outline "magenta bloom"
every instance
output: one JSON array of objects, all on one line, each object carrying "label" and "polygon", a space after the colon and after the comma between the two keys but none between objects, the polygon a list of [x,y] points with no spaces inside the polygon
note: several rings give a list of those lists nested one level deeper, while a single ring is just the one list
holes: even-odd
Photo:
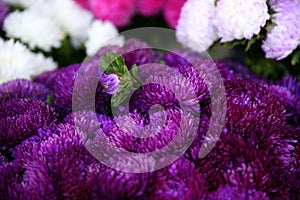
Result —
[{"label": "magenta bloom", "polygon": [[131,18],[134,14],[135,10],[135,0],[126,0],[128,1],[120,0],[89,0],[89,7],[90,9],[96,17],[104,21],[107,20],[111,22],[118,27],[122,27],[130,23]]},{"label": "magenta bloom", "polygon": [[83,8],[87,9],[89,5],[88,4],[88,0],[73,0],[77,3]]},{"label": "magenta bloom", "polygon": [[145,16],[153,16],[159,14],[162,9],[164,5],[167,0],[137,0],[137,9],[139,13]]},{"label": "magenta bloom", "polygon": [[163,9],[164,18],[171,28],[175,29],[177,25],[178,20],[180,15],[181,9],[184,4],[187,1],[185,0],[167,0],[167,1]]}]

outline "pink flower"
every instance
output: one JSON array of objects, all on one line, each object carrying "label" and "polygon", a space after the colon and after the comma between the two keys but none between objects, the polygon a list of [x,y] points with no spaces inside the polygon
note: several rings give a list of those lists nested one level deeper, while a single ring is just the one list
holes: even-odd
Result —
[{"label": "pink flower", "polygon": [[145,16],[153,16],[158,14],[162,9],[167,0],[138,0],[137,3],[137,8],[139,13]]},{"label": "pink flower", "polygon": [[177,25],[178,20],[180,15],[181,9],[186,1],[187,0],[167,0],[166,4],[164,8],[164,17],[166,21],[169,25],[171,28],[175,29],[175,28]]},{"label": "pink flower", "polygon": [[106,20],[110,21],[111,22],[118,27],[121,27],[127,25],[130,21],[131,18],[135,12],[136,0],[88,0],[90,9],[93,13],[95,17],[105,21]]},{"label": "pink flower", "polygon": [[88,0],[73,0],[83,8],[86,8],[87,10],[88,6]]}]

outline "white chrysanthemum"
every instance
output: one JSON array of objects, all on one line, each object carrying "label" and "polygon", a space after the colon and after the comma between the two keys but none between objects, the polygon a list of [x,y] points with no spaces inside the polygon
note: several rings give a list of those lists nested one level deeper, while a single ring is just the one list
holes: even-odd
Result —
[{"label": "white chrysanthemum", "polygon": [[78,5],[72,0],[52,0],[51,3],[52,8],[54,17],[56,20],[62,27],[71,37],[74,42],[80,43],[85,42],[88,36],[87,30],[88,30],[92,22],[93,17],[91,13],[85,10]]},{"label": "white chrysanthemum", "polygon": [[203,1],[197,0],[188,0],[184,5],[181,10],[180,16],[177,27],[176,31],[176,35],[177,39],[183,46],[188,47],[196,51],[202,52],[208,49],[218,37],[217,36],[217,32],[212,23],[212,19],[214,16],[215,11],[214,0],[207,0]]},{"label": "white chrysanthemum", "polygon": [[42,54],[34,54],[22,44],[18,42],[14,42],[13,40],[5,41],[0,38],[0,83],[19,78],[31,79],[32,77],[36,76],[45,71],[53,70],[57,67],[53,60],[49,58],[45,58]]},{"label": "white chrysanthemum", "polygon": [[300,0],[274,0],[270,2],[272,9],[276,12],[273,16],[273,21],[272,19],[273,25],[267,28],[271,31],[269,31],[266,39],[263,43],[262,48],[266,54],[266,58],[270,58],[280,60],[285,58],[295,50],[300,44]]},{"label": "white chrysanthemum", "polygon": [[243,0],[218,0],[216,8],[216,13],[214,22],[215,26],[218,30],[219,37],[221,38],[221,42],[227,42],[231,41],[235,39],[244,39],[242,38],[250,39],[254,34],[258,34],[263,26],[265,26],[267,20],[269,19],[268,8],[266,0],[251,0],[247,1]]},{"label": "white chrysanthemum", "polygon": [[91,56],[100,48],[107,45],[114,45],[123,46],[123,45],[125,41],[124,37],[119,35],[117,28],[111,23],[107,21],[103,22],[99,20],[95,20],[92,24],[89,30],[88,31],[88,39],[86,43],[85,43],[87,55]]},{"label": "white chrysanthemum", "polygon": [[50,51],[52,47],[57,48],[61,46],[61,40],[64,38],[63,33],[59,25],[49,18],[35,11],[29,9],[22,12],[16,11],[9,14],[6,18],[4,22],[4,26],[3,27],[9,37],[19,38],[23,42],[28,44],[31,49],[39,48],[45,51]]}]

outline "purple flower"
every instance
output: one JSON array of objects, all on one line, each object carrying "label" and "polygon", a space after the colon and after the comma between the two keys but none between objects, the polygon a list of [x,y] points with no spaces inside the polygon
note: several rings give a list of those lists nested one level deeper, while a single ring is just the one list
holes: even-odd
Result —
[{"label": "purple flower", "polygon": [[41,83],[45,85],[47,87],[53,91],[54,89],[55,82],[57,77],[61,74],[67,72],[65,71],[74,70],[78,70],[80,66],[79,64],[73,64],[73,65],[66,67],[55,69],[57,70],[49,71],[45,72],[41,74],[34,79],[34,82]]},{"label": "purple flower", "polygon": [[150,192],[149,193],[149,197],[145,199],[154,199],[158,200],[169,199],[180,199],[184,200],[195,199],[204,199],[205,195],[207,191],[207,186],[203,175],[199,173],[199,172],[190,161],[180,158],[170,165],[154,173],[153,188],[149,188]]},{"label": "purple flower", "polygon": [[[93,83],[96,79],[100,80],[99,74],[100,70],[97,65],[93,65],[93,63],[84,62],[81,67],[79,65],[71,66],[57,77],[54,84],[53,103],[56,108],[62,116],[66,116],[68,114],[72,111],[72,105],[76,109],[87,110],[95,108],[99,112],[103,112],[107,109],[109,100],[109,95],[103,92],[103,87],[99,82],[97,89],[93,90],[94,86]],[[78,84],[74,85],[76,79],[77,83]],[[92,102],[95,102],[95,104],[91,105]],[[84,74],[79,76],[78,74]]]},{"label": "purple flower", "polygon": [[8,101],[16,99],[28,98],[33,99],[37,99],[41,100],[45,102],[50,94],[50,90],[43,85],[39,83],[34,83],[28,80],[22,79],[18,79],[16,80],[10,81],[0,85],[0,103],[2,104]]},{"label": "purple flower", "polygon": [[104,89],[106,93],[111,94],[115,94],[117,91],[119,87],[119,79],[117,75],[115,74],[111,74],[107,75],[103,73],[100,79],[100,82]]},{"label": "purple flower", "polygon": [[6,147],[14,146],[18,144],[24,140],[32,136],[37,134],[38,129],[55,122],[56,120],[56,114],[52,108],[44,103],[38,100],[30,99],[16,99],[0,105],[0,130],[1,134],[0,141],[0,146],[8,146]]},{"label": "purple flower", "polygon": [[[39,195],[44,195],[43,198],[49,199],[54,197],[55,199],[68,198],[72,198],[89,199],[91,186],[86,183],[86,175],[88,166],[97,162],[84,147],[83,142],[76,127],[70,124],[59,124],[55,130],[47,129],[41,131],[45,133],[38,134],[42,137],[44,134],[49,136],[45,139],[41,138],[40,141],[22,143],[14,153],[16,159],[22,166],[24,172],[18,187],[23,188],[20,190],[22,195],[27,195],[28,199],[33,199]],[[29,192],[32,190],[37,192]]]},{"label": "purple flower", "polygon": [[[139,174],[131,173],[127,173],[110,168],[107,167],[101,164],[96,164],[94,165],[90,165],[87,171],[87,182],[91,189],[91,198],[94,199],[142,199],[146,189],[148,188],[151,181],[151,177],[149,173]],[[129,166],[129,163],[125,164]]]},{"label": "purple flower", "polygon": [[274,124],[273,126],[259,131],[252,130],[246,131],[229,131],[225,128],[214,149],[203,159],[198,159],[197,164],[201,173],[206,174],[206,182],[208,183],[210,191],[215,191],[222,187],[229,185],[232,187],[244,188],[247,190],[257,190],[266,193],[269,198],[273,197],[284,198],[288,195],[288,187],[286,184],[282,184],[286,175],[290,173],[291,165],[295,160],[292,156],[292,153],[297,145],[297,141],[294,136],[300,133],[295,128],[284,125],[277,126]]},{"label": "purple flower", "polygon": [[256,189],[250,190],[245,188],[235,187],[231,187],[227,185],[225,186],[220,188],[216,191],[209,194],[208,194],[207,198],[209,199],[220,200],[269,200],[269,198],[265,195],[267,194],[260,191],[254,190]]},{"label": "purple flower", "polygon": [[1,1],[3,0],[0,0],[0,28],[1,28],[6,17],[9,12],[9,7],[3,2]]},{"label": "purple flower", "polygon": [[242,132],[248,131],[261,130],[271,125],[280,124],[284,123],[285,119],[285,108],[280,102],[278,98],[270,91],[265,87],[259,85],[252,82],[243,80],[244,81],[239,80],[237,81],[229,81],[225,82],[226,89],[227,95],[227,122],[229,131],[233,131]]}]

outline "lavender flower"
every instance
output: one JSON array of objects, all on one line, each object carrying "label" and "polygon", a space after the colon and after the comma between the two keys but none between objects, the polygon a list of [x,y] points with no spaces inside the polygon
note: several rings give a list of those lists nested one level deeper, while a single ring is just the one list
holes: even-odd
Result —
[{"label": "lavender flower", "polygon": [[1,146],[14,146],[18,144],[24,140],[36,134],[37,134],[38,129],[55,122],[56,120],[56,114],[52,108],[44,103],[38,100],[30,99],[17,99],[8,102],[0,106],[0,128],[1,132],[0,143]]},{"label": "lavender flower", "polygon": [[16,99],[29,98],[34,99],[38,99],[44,101],[46,101],[50,93],[49,89],[47,88],[43,85],[38,83],[34,83],[28,80],[22,79],[18,79],[16,80],[10,81],[0,85],[0,103],[2,104],[8,101]]},{"label": "lavender flower", "polygon": [[9,12],[9,7],[1,0],[0,3],[0,29],[2,26],[5,18]]},{"label": "lavender flower", "polygon": [[273,24],[269,27],[269,31],[266,39],[263,43],[262,48],[266,54],[266,58],[270,58],[279,60],[283,59],[289,55],[295,49],[299,46],[300,42],[299,43],[300,33],[300,23],[298,19],[300,18],[300,2],[297,0],[272,0],[270,2],[271,8],[276,12],[273,16],[273,21],[272,19]]}]

